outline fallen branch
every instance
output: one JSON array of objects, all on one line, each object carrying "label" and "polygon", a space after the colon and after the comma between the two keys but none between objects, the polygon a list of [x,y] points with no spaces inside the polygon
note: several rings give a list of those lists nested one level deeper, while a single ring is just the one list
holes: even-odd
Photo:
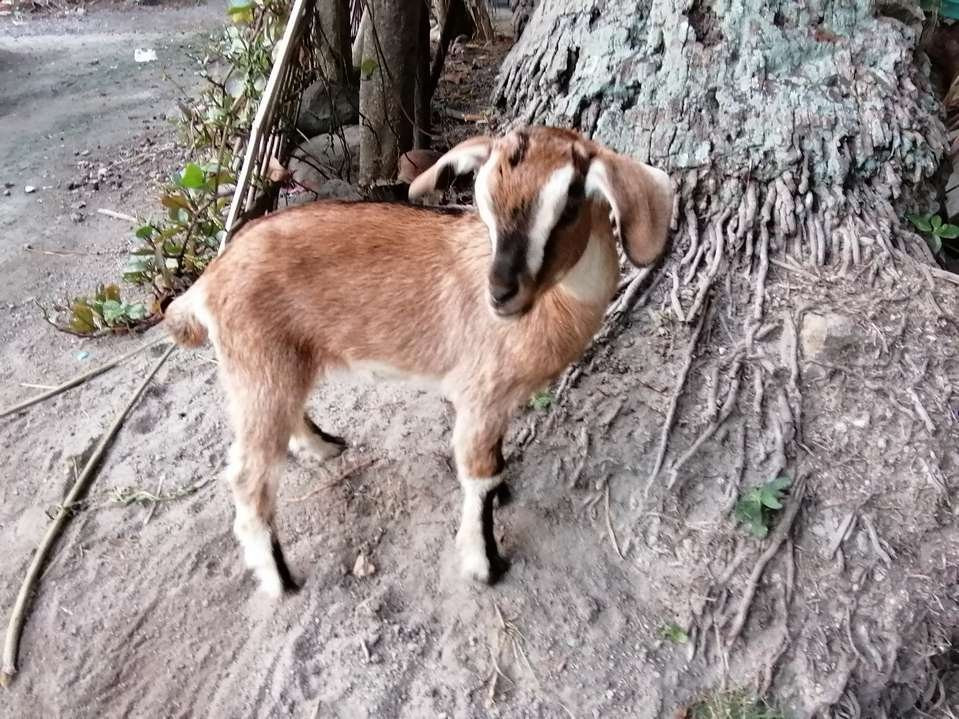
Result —
[{"label": "fallen branch", "polygon": [[23,401],[16,405],[0,411],[0,418],[8,416],[73,388],[123,363],[147,349],[167,340],[167,337],[160,337],[102,365],[79,375],[45,392]]},{"label": "fallen branch", "polygon": [[17,671],[16,664],[20,637],[25,619],[27,603],[39,578],[47,556],[71,515],[73,506],[85,492],[97,474],[107,450],[133,407],[142,395],[153,378],[175,349],[176,345],[171,345],[143,380],[133,395],[98,442],[75,481],[60,510],[54,518],[35,553],[19,591],[10,618],[5,639],[0,670],[0,686],[8,687]]},{"label": "fallen branch", "polygon": [[104,208],[99,208],[95,211],[99,214],[116,219],[129,222],[135,224],[139,222],[134,216]]},{"label": "fallen branch", "polygon": [[769,539],[769,544],[757,561],[750,575],[736,615],[727,636],[727,645],[731,646],[738,637],[743,627],[760,579],[768,563],[777,552],[791,531],[792,526],[802,504],[806,482],[805,478],[801,478],[795,485],[788,502],[787,508]]},{"label": "fallen branch", "polygon": [[287,503],[299,503],[307,500],[319,493],[325,490],[336,486],[356,472],[367,468],[375,464],[378,460],[374,458],[369,458],[355,464],[342,469],[338,475],[332,479],[313,489],[309,492],[299,497],[287,500]]}]

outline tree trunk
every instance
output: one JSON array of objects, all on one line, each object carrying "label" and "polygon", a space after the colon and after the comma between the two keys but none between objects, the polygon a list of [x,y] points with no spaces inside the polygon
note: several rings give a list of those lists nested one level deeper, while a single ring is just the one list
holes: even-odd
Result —
[{"label": "tree trunk", "polygon": [[370,16],[363,42],[363,57],[361,62],[360,115],[363,131],[360,159],[360,184],[370,185],[376,182],[392,180],[396,175],[399,156],[413,147],[415,106],[415,89],[418,65],[420,14],[425,11],[422,3],[403,0],[370,0],[368,8]]},{"label": "tree trunk", "polygon": [[443,20],[440,26],[441,30],[436,51],[433,57],[430,72],[430,95],[432,96],[435,92],[443,72],[447,55],[452,42],[460,35],[472,36],[476,31],[476,27],[467,9],[464,0],[450,0],[445,5],[444,9]]},{"label": "tree trunk", "polygon": [[336,85],[342,87],[352,83],[353,76],[352,71],[350,35],[350,0],[324,0],[317,3],[316,7],[319,41],[316,51],[320,71],[325,78]]},{"label": "tree trunk", "polygon": [[[672,252],[658,271],[634,275],[585,360],[563,378],[548,419],[532,424],[528,436],[545,435],[552,449],[529,447],[526,461],[550,462],[565,440],[583,449],[572,485],[580,476],[622,477],[610,495],[628,565],[642,603],[682,626],[688,647],[617,668],[633,677],[634,692],[665,697],[661,715],[671,712],[717,686],[747,686],[781,703],[796,716],[905,716],[905,707],[929,710],[937,692],[936,662],[924,658],[941,651],[941,642],[959,627],[952,582],[957,541],[950,498],[958,489],[956,277],[937,268],[925,242],[903,219],[906,212],[924,212],[947,145],[940,107],[928,80],[928,62],[917,48],[923,17],[910,3],[816,0],[601,0],[584,12],[575,0],[541,0],[505,62],[493,101],[517,121],[572,126],[617,150],[669,171],[677,189]],[[765,541],[745,534],[750,490],[785,474],[794,483],[782,512],[759,508],[758,523],[774,527]],[[557,427],[577,400],[583,408],[575,414],[584,433],[622,416],[632,429],[587,434],[584,445],[579,429]],[[615,414],[607,413],[610,386],[623,389]]]},{"label": "tree trunk", "polygon": [[429,13],[424,9],[420,11],[419,29],[417,43],[417,51],[415,89],[415,119],[414,149],[425,149],[430,147],[431,103],[433,91],[430,81],[430,36]]}]

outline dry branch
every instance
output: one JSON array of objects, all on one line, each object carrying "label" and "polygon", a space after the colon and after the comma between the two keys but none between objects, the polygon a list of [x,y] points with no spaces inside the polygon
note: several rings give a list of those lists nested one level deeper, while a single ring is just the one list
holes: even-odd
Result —
[{"label": "dry branch", "polygon": [[70,517],[75,504],[85,492],[97,474],[105,454],[130,411],[142,395],[153,378],[175,349],[172,344],[154,366],[97,444],[74,483],[56,516],[50,525],[33,557],[17,596],[10,618],[5,639],[0,670],[0,686],[7,687],[18,670],[16,664],[20,637],[25,619],[28,601],[38,580],[46,558]]},{"label": "dry branch", "polygon": [[73,388],[125,362],[140,353],[167,340],[167,337],[160,337],[133,350],[100,366],[79,375],[47,391],[0,411],[0,418],[8,416]]}]

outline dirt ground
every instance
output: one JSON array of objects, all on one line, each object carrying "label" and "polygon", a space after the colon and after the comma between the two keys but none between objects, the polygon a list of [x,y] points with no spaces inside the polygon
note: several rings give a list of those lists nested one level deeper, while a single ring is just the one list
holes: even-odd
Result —
[{"label": "dirt ground", "polygon": [[[230,493],[220,477],[229,438],[210,350],[176,351],[126,423],[83,510],[71,521],[43,578],[22,637],[18,675],[2,701],[4,716],[83,717],[672,717],[705,691],[767,685],[794,716],[875,716],[863,706],[899,707],[885,716],[919,716],[915,708],[958,704],[950,646],[957,628],[959,411],[955,288],[868,292],[802,272],[773,272],[766,311],[772,327],[749,360],[785,389],[764,399],[753,394],[752,368],[744,375],[742,407],[759,406],[760,422],[738,413],[683,469],[675,489],[663,491],[670,466],[716,414],[716,368],[727,369],[745,307],[723,306],[711,314],[709,351],[697,356],[659,481],[649,488],[651,464],[692,329],[669,318],[666,282],[654,287],[625,330],[600,343],[552,410],[521,412],[506,445],[515,500],[497,513],[501,545],[513,568],[496,588],[469,587],[456,576],[453,541],[460,496],[448,453],[451,411],[440,399],[402,386],[330,385],[315,392],[310,411],[321,426],[348,438],[350,449],[328,466],[292,460],[281,488],[279,531],[292,569],[305,588],[279,604],[266,603],[242,568],[232,533]],[[166,117],[194,80],[188,55],[223,18],[218,4],[176,7],[94,8],[80,16],[0,22],[0,182],[12,183],[0,200],[0,404],[6,406],[35,391],[25,384],[54,384],[140,344],[140,337],[87,341],[56,332],[42,322],[33,299],[48,303],[116,277],[132,240],[128,224],[96,213],[98,207],[135,214],[154,208],[155,181],[179,162]],[[5,460],[0,479],[0,604],[8,613],[32,553],[71,480],[73,463],[107,427],[157,352],[0,423]],[[746,536],[729,515],[738,491],[771,478],[780,395],[800,403],[806,453],[785,462],[807,486],[793,532],[756,583],[756,594],[739,642],[715,641],[740,605],[765,544]],[[172,496],[200,484],[193,492],[167,502],[125,505],[112,500],[126,487]],[[880,385],[873,375],[891,363],[901,367],[901,386]],[[810,324],[805,306],[846,317]],[[376,568],[371,577],[352,574],[360,553]],[[137,47],[156,49],[157,62],[134,63]],[[932,431],[911,400],[910,388],[928,413]]]}]

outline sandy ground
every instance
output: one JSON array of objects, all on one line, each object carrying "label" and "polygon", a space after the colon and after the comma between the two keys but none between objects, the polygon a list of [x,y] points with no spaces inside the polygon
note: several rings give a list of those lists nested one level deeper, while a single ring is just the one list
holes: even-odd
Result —
[{"label": "sandy ground", "polygon": [[[328,466],[292,460],[281,490],[279,531],[302,592],[276,605],[265,602],[241,567],[232,534],[229,494],[220,477],[228,438],[211,350],[175,353],[125,426],[83,511],[70,524],[35,596],[20,651],[20,673],[4,698],[3,715],[57,717],[669,717],[707,688],[770,683],[798,718],[845,698],[856,682],[877,697],[921,650],[946,647],[955,627],[955,563],[956,425],[952,395],[932,393],[929,377],[956,377],[956,329],[909,302],[879,294],[854,308],[840,286],[829,296],[792,278],[770,290],[770,317],[778,322],[806,300],[851,311],[858,319],[856,340],[892,361],[926,356],[926,380],[914,380],[940,434],[931,450],[919,420],[855,377],[817,377],[806,363],[800,381],[813,454],[803,460],[810,485],[794,541],[769,564],[740,643],[726,649],[704,629],[683,643],[665,640],[663,628],[736,608],[762,545],[745,537],[728,516],[739,487],[767,480],[763,437],[746,443],[747,420],[739,417],[683,473],[684,486],[650,513],[645,481],[690,331],[668,321],[662,284],[625,333],[597,350],[579,382],[550,415],[528,410],[518,417],[507,448],[515,501],[497,514],[502,548],[514,564],[503,582],[492,589],[464,585],[455,573],[453,541],[459,497],[448,454],[451,413],[442,400],[402,387],[330,386],[314,394],[311,411],[320,425],[350,441],[348,453]],[[31,298],[48,303],[115,277],[132,240],[126,224],[94,213],[100,207],[137,214],[154,206],[154,178],[177,164],[166,116],[180,92],[165,74],[187,88],[193,82],[187,54],[223,18],[218,6],[93,11],[82,17],[0,25],[0,181],[13,184],[0,200],[0,405],[34,392],[22,383],[53,384],[138,344],[141,339],[79,340],[44,325]],[[144,356],[57,399],[0,422],[4,459],[0,479],[0,607],[10,607],[34,548],[71,479],[73,462],[103,431],[156,356]],[[709,414],[710,375],[695,370],[668,457],[689,447]],[[785,331],[773,333],[760,349],[782,379],[797,341]],[[168,496],[201,483],[199,491],[155,506],[112,502],[116,491],[130,487]],[[99,190],[68,187],[90,172],[108,167]],[[708,331],[720,338],[742,308],[727,308]],[[355,577],[351,570],[361,552],[377,568],[371,577]],[[134,64],[134,47],[156,48],[157,63]],[[866,515],[830,550],[849,512]],[[907,431],[911,440],[888,446],[874,438]],[[923,474],[920,461],[942,465],[936,483]],[[534,426],[538,437],[522,451],[516,440]],[[883,352],[867,321],[892,340]],[[938,294],[948,313],[956,314],[956,296]],[[935,679],[927,657],[916,682]],[[733,345],[714,341],[715,361]]]}]

